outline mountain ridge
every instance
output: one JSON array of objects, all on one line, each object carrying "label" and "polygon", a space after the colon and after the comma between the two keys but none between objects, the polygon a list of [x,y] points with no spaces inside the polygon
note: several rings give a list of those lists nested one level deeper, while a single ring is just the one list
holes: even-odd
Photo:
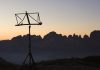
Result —
[{"label": "mountain ridge", "polygon": [[[95,30],[90,33],[90,38],[88,35],[84,35],[83,39],[81,36],[82,35],[77,35],[75,34],[67,36],[63,36],[62,34],[58,34],[55,32],[54,31],[49,33],[42,38],[39,34],[39,36],[33,35],[31,35],[32,49],[32,53],[34,57],[35,60],[37,61],[46,60],[50,60],[59,58],[60,59],[64,58],[68,57],[66,58],[77,57],[84,57],[89,56],[100,55],[100,42],[99,44],[100,38],[100,30]],[[14,60],[14,62],[19,62],[23,60],[26,55],[28,51],[28,35],[24,35],[24,36],[19,35],[19,36],[14,37],[10,40],[8,40],[0,41],[0,56],[1,56],[7,59],[8,60]],[[18,58],[16,57],[20,57],[17,59],[18,61],[15,60],[15,58]]]}]

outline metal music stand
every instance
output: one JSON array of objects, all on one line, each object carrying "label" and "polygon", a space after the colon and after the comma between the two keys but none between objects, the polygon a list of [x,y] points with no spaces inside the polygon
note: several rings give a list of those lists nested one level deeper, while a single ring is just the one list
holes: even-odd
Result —
[{"label": "metal music stand", "polygon": [[[27,13],[27,10],[25,13],[16,13],[15,15],[17,23],[15,26],[21,26],[25,25],[29,26],[29,37],[28,35],[29,39],[29,43],[28,50],[28,54],[27,54],[25,59],[23,63],[23,68],[20,69],[23,70],[36,70],[36,65],[32,55],[31,46],[31,25],[42,25],[42,22],[40,21],[40,17],[38,12],[31,13]],[[27,19],[28,23],[29,24],[23,24],[23,22],[25,18]],[[33,14],[37,15],[37,19],[34,18],[30,15]],[[31,24],[30,19],[32,19],[37,23],[32,23]],[[22,18],[18,15],[22,15],[23,14],[25,16]],[[20,19],[20,23],[19,21]]]}]

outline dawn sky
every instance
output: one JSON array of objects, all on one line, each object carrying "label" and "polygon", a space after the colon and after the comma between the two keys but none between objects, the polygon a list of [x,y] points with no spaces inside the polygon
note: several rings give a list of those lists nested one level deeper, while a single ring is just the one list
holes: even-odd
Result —
[{"label": "dawn sky", "polygon": [[81,35],[88,34],[88,36],[90,32],[94,30],[100,30],[100,0],[0,0],[0,40],[6,39],[10,39],[15,36],[19,35],[23,35],[28,33],[28,29],[27,26],[23,26],[17,27],[13,26],[16,24],[15,13],[24,13],[25,11],[32,12],[39,12],[40,14],[41,20],[43,23],[43,25],[41,26],[32,26],[32,30],[31,28],[32,34],[40,35],[44,36],[46,34],[51,31],[55,31],[64,35],[67,35],[75,33],[79,35],[80,33]]}]

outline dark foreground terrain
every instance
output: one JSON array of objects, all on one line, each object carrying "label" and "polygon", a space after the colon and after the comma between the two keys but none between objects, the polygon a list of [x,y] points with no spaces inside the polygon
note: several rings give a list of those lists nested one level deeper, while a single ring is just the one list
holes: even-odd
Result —
[{"label": "dark foreground terrain", "polygon": [[[52,60],[39,62],[40,63],[36,63],[36,66],[37,70],[100,70],[100,56],[92,56],[90,57],[83,58],[81,59],[77,58],[65,59]],[[1,58],[0,59],[0,70],[20,70],[21,65],[11,64],[13,63],[8,62],[5,60]]]}]

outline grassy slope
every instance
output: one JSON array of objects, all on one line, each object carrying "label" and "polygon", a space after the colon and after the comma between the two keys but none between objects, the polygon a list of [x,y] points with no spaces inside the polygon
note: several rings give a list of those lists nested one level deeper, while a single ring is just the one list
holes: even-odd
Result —
[{"label": "grassy slope", "polygon": [[93,62],[91,61],[89,61],[89,62],[83,59],[61,59],[63,60],[58,60],[50,61],[42,62],[38,64],[37,68],[39,68],[39,70],[100,70],[100,62],[98,65],[95,61],[95,64],[93,60]]},{"label": "grassy slope", "polygon": [[[87,57],[89,58],[79,59],[62,59],[54,60],[44,61],[37,63],[36,68],[37,66],[37,70],[100,70],[100,61],[99,57]],[[13,64],[8,62],[5,60],[1,58],[0,59],[0,70],[19,70],[20,68],[20,66],[18,65]]]}]

